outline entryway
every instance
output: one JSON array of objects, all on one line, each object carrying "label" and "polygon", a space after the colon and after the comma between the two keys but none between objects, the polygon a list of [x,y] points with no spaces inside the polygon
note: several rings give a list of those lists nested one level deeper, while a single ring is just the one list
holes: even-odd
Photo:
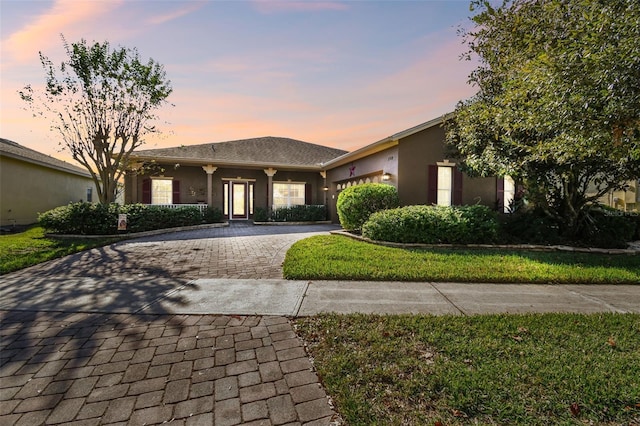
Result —
[{"label": "entryway", "polygon": [[230,180],[223,183],[223,195],[224,215],[230,220],[248,220],[251,215],[253,215],[254,183],[253,181],[243,180]]}]

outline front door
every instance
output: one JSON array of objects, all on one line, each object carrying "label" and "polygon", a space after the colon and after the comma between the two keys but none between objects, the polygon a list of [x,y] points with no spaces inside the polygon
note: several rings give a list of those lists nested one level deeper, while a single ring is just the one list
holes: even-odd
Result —
[{"label": "front door", "polygon": [[248,182],[231,182],[230,195],[231,219],[248,219]]}]

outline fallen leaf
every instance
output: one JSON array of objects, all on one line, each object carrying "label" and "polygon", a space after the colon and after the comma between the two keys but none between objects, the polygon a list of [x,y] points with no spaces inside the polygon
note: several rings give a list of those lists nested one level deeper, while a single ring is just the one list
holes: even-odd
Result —
[{"label": "fallen leaf", "polygon": [[465,413],[457,409],[453,409],[452,413],[454,417],[467,417]]},{"label": "fallen leaf", "polygon": [[438,421],[437,420],[434,424],[434,426],[444,426],[442,422]]},{"label": "fallen leaf", "polygon": [[573,416],[576,417],[580,414],[580,408],[578,404],[576,403],[572,403],[570,406],[570,410]]},{"label": "fallen leaf", "polygon": [[512,336],[513,339],[519,342],[523,341],[523,338],[520,336]]},{"label": "fallen leaf", "polygon": [[527,328],[523,327],[518,327],[518,332],[521,333],[527,333],[530,331]]},{"label": "fallen leaf", "polygon": [[613,348],[615,348],[617,345],[615,341],[612,336],[610,336],[607,341],[607,344]]}]

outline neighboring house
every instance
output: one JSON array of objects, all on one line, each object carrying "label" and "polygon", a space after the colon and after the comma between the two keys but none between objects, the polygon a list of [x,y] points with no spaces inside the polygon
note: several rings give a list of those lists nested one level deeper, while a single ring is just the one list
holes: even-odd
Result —
[{"label": "neighboring house", "polygon": [[94,201],[95,187],[90,175],[86,170],[25,147],[5,139],[0,139],[0,225],[4,227],[18,225],[27,225],[37,222],[37,214],[71,202],[86,201]]},{"label": "neighboring house", "polygon": [[605,205],[624,211],[638,211],[638,206],[640,206],[640,181],[628,181],[626,184],[625,190],[611,191],[598,199],[599,202]]},{"label": "neighboring house", "polygon": [[423,204],[455,205],[480,203],[495,208],[501,208],[513,198],[514,187],[511,181],[497,178],[470,178],[459,171],[455,162],[446,156],[445,135],[441,117],[401,132],[352,152],[345,151],[286,138],[268,137],[170,148],[135,151],[131,156],[132,166],[125,180],[125,202],[170,205],[197,204],[220,208],[227,219],[252,219],[255,208],[274,208],[299,204],[326,204],[332,220],[337,222],[336,203],[338,194],[347,187],[367,182],[384,182],[397,187],[402,205]]},{"label": "neighboring house", "polygon": [[345,151],[287,138],[273,137],[262,137],[250,139],[168,148],[135,151],[130,157],[131,167],[125,179],[125,202],[164,205],[207,205],[221,209],[227,219],[243,220],[252,219],[256,208],[275,208],[301,204],[325,204],[326,198],[323,163],[346,153]]}]

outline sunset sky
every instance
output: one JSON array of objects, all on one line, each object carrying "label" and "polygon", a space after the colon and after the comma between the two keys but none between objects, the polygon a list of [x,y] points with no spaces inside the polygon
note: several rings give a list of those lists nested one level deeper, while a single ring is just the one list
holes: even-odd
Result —
[{"label": "sunset sky", "polygon": [[474,63],[460,60],[460,56],[466,49],[457,33],[460,26],[470,26],[469,0],[428,1],[275,1],[263,0],[241,1],[93,0],[13,1],[1,0],[0,5],[0,136],[61,159],[70,160],[70,155],[59,151],[57,134],[50,132],[48,124],[33,117],[16,92],[27,84],[42,88],[45,76],[37,54],[40,50],[57,64],[65,59],[60,33],[69,41],[108,41],[115,46],[136,47],[143,58],[152,58],[163,65],[173,87],[169,101],[175,105],[159,112],[163,137],[148,138],[145,148],[153,148],[214,142],[265,136],[282,136],[349,150],[358,148],[453,110],[457,101],[470,97],[476,91],[466,83]]}]

